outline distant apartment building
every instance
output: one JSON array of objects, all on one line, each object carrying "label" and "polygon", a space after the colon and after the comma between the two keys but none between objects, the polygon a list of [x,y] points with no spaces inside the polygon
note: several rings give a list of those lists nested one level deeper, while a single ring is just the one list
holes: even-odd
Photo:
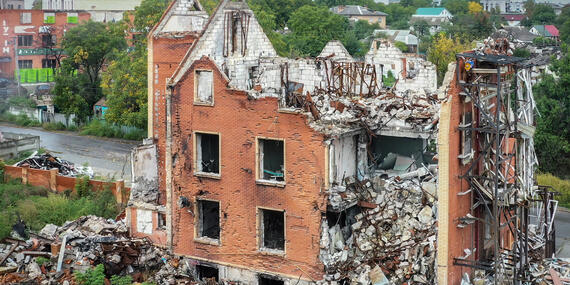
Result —
[{"label": "distant apartment building", "polygon": [[0,9],[25,9],[25,5],[24,0],[0,0]]},{"label": "distant apartment building", "polygon": [[63,56],[59,44],[66,30],[77,25],[81,22],[90,19],[90,14],[85,12],[51,12],[39,10],[0,10],[0,23],[1,27],[0,40],[0,78],[19,79],[23,83],[46,82],[53,80],[53,68],[58,66],[58,57]]},{"label": "distant apartment building", "polygon": [[353,21],[363,20],[367,21],[371,24],[378,24],[382,29],[386,28],[386,18],[387,14],[379,11],[375,11],[370,9],[366,7],[355,5],[339,5],[341,6],[332,7],[331,10],[333,13],[344,16],[348,18]]},{"label": "distant apartment building", "polygon": [[125,11],[133,10],[140,4],[141,0],[125,0],[121,1],[107,0],[42,0],[42,10],[50,10],[67,11],[74,10],[85,11],[91,14],[91,19],[98,22],[112,22],[121,20]]}]

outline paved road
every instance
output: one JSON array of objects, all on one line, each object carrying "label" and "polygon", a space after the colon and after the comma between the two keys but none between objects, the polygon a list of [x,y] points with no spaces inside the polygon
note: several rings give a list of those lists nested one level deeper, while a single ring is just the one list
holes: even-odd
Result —
[{"label": "paved road", "polygon": [[555,221],[556,249],[558,253],[557,256],[564,258],[570,258],[570,212],[567,210],[561,210],[559,208],[555,216]]},{"label": "paved road", "polygon": [[40,136],[40,145],[49,151],[54,155],[80,165],[87,163],[94,171],[96,175],[117,179],[124,179],[127,184],[131,181],[130,152],[137,143],[105,139],[86,136],[81,136],[68,132],[50,132],[34,128],[22,128],[4,124],[0,124],[0,131],[35,135]]}]

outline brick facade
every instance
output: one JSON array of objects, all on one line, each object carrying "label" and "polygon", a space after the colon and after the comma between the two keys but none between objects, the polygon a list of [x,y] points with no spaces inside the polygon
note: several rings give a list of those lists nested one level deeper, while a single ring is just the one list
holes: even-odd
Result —
[{"label": "brick facade", "polygon": [[[67,29],[77,26],[77,24],[68,22],[68,16],[77,15],[77,23],[89,20],[91,16],[86,12],[61,12],[38,10],[0,10],[0,43],[1,47],[0,54],[0,77],[13,79],[16,68],[15,49],[14,40],[18,41],[18,36],[32,35],[31,45],[22,46],[20,44],[17,49],[21,51],[18,56],[18,61],[31,60],[32,64],[31,68],[42,68],[42,60],[52,58],[43,54],[39,54],[31,55],[23,50],[38,50],[44,48],[42,41],[42,37],[45,33],[46,26],[51,28],[50,34],[55,35],[57,42],[55,47],[59,47],[64,34]],[[54,21],[45,22],[43,18],[53,13]]]}]

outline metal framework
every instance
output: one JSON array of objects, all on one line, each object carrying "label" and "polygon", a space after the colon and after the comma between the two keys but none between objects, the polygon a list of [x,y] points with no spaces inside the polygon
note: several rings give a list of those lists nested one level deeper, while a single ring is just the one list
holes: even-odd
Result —
[{"label": "metal framework", "polygon": [[[511,56],[476,53],[456,54],[457,63],[456,74],[460,89],[460,95],[465,102],[472,102],[472,120],[461,125],[459,129],[463,134],[474,138],[473,148],[469,154],[460,157],[467,166],[467,170],[460,176],[468,182],[469,189],[461,189],[460,196],[472,191],[471,216],[460,219],[464,224],[460,228],[478,221],[485,229],[486,238],[474,248],[481,247],[478,252],[480,256],[469,259],[456,257],[453,264],[484,270],[492,276],[495,284],[523,284],[532,282],[528,272],[529,261],[538,251],[542,257],[548,253],[543,251],[545,244],[552,244],[553,230],[552,218],[554,211],[548,201],[552,200],[552,194],[548,189],[535,186],[534,173],[537,162],[533,144],[535,103],[533,98],[529,66],[524,65],[523,59]],[[541,226],[529,230],[534,222]],[[531,214],[536,214],[536,219],[531,219]],[[513,243],[507,243],[512,236]]]}]

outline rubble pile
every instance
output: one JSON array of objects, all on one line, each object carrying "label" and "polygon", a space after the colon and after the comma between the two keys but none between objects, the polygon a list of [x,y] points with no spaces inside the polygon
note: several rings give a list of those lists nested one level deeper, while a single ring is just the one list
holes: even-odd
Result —
[{"label": "rubble pile", "polygon": [[436,232],[436,188],[435,179],[432,173],[407,179],[396,177],[384,179],[377,176],[369,180],[358,181],[352,177],[346,180],[346,186],[334,186],[330,192],[330,205],[333,210],[349,209],[354,205],[361,205],[361,212],[348,219],[354,222],[342,226],[340,222],[334,225],[326,221],[322,222],[322,230],[320,259],[325,264],[326,274],[320,284],[339,284],[333,282],[349,281],[354,284],[402,284],[409,282],[416,284],[434,284],[435,276]]},{"label": "rubble pile", "polygon": [[489,37],[481,43],[479,43],[475,50],[477,52],[494,55],[505,54],[511,56],[513,55],[515,47],[514,43],[512,43],[506,38],[500,38],[494,39],[491,37]]},{"label": "rubble pile", "polygon": [[421,90],[416,91],[409,90],[397,93],[387,92],[375,97],[365,98],[337,97],[325,92],[320,92],[313,95],[311,99],[315,107],[312,112],[317,112],[317,118],[310,123],[311,127],[318,131],[326,134],[337,133],[364,127],[369,130],[378,130],[386,127],[411,130],[425,131],[431,129],[437,122],[440,103],[436,95],[426,93]]},{"label": "rubble pile", "polygon": [[[114,275],[131,275],[135,281],[153,281],[159,284],[174,284],[181,280],[190,281],[195,280],[196,273],[192,263],[188,260],[173,257],[166,250],[153,246],[150,241],[145,238],[130,238],[124,222],[93,216],[86,216],[70,222],[66,222],[62,227],[51,224],[46,225],[38,234],[31,233],[28,241],[17,238],[7,238],[0,245],[0,284],[18,283],[51,284],[72,284],[74,272],[83,272],[100,264],[104,265],[107,277]],[[157,274],[150,275],[151,271]]]},{"label": "rubble pile", "polygon": [[23,167],[29,167],[35,169],[49,170],[52,169],[57,168],[60,175],[72,177],[86,175],[92,178],[94,173],[90,167],[78,166],[74,165],[73,163],[66,160],[55,157],[48,153],[43,154],[34,154],[28,158],[24,160],[17,163],[16,166]]}]

